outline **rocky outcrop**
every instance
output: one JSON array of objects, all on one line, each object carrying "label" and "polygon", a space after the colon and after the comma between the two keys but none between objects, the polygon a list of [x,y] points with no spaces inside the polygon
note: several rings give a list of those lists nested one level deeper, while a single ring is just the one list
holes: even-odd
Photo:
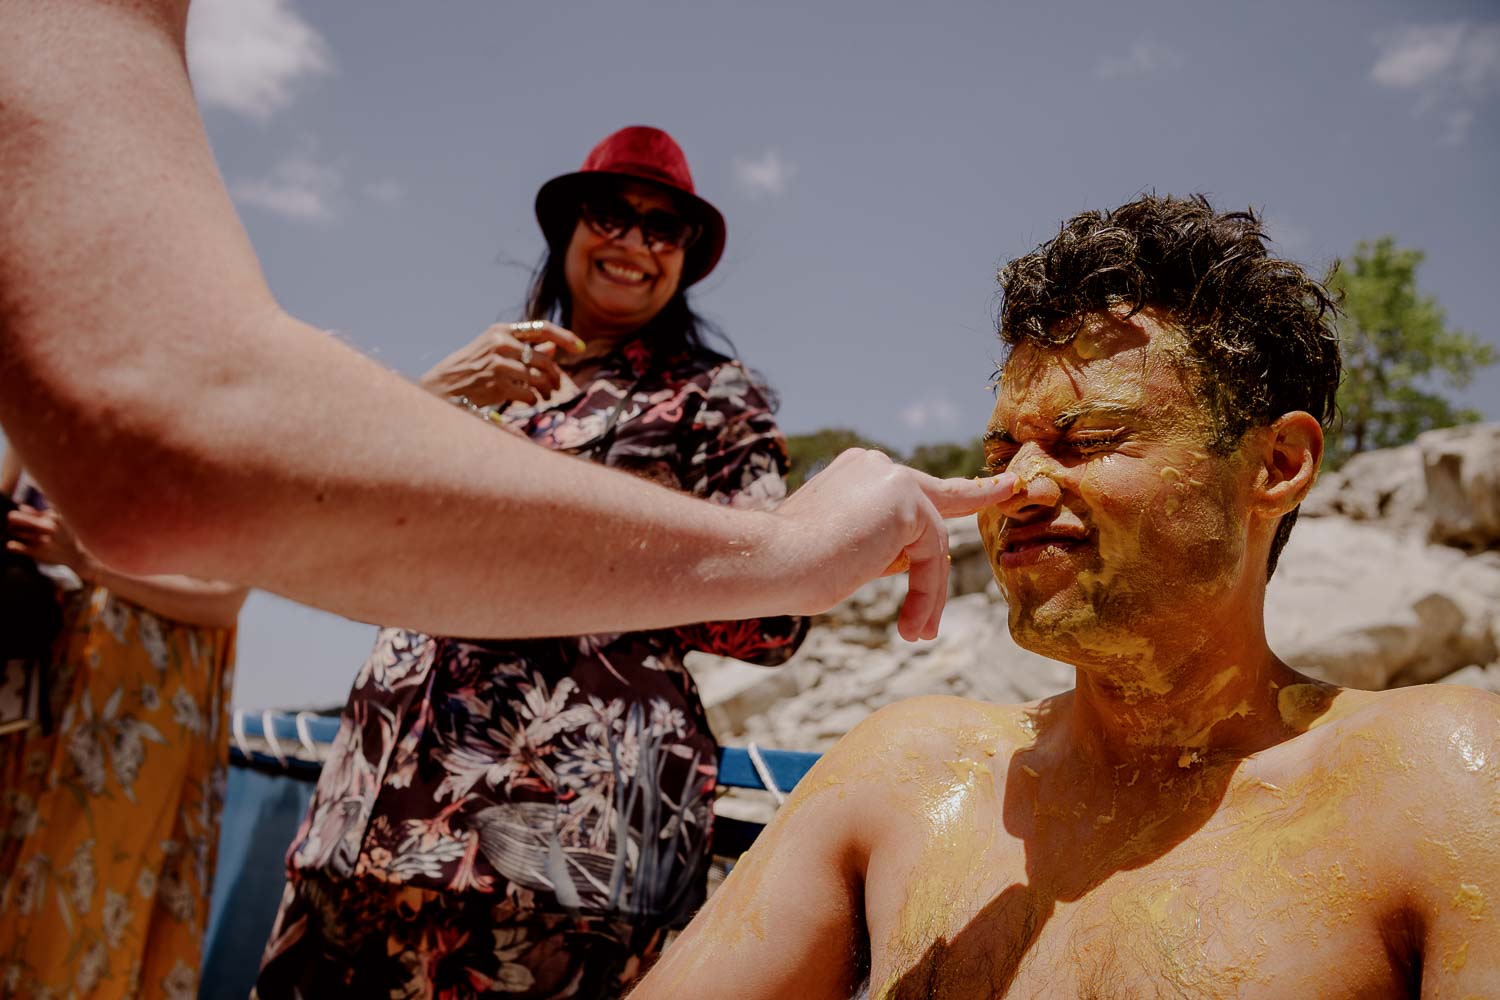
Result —
[{"label": "rocky outcrop", "polygon": [[1377,523],[1387,531],[1417,535],[1432,543],[1461,547],[1472,552],[1500,546],[1500,423],[1469,425],[1426,432],[1407,446],[1355,455],[1340,470],[1323,475],[1302,509],[1305,517],[1336,516]]},{"label": "rocky outcrop", "polygon": [[1500,424],[1481,424],[1430,432],[1419,437],[1417,445],[1422,457],[1425,487],[1425,510],[1430,541],[1475,550],[1500,547]]},{"label": "rocky outcrop", "polygon": [[1342,516],[1356,521],[1377,522],[1387,531],[1425,535],[1427,524],[1424,510],[1426,491],[1422,455],[1415,443],[1398,448],[1363,453],[1353,456],[1339,470],[1322,472],[1314,488],[1301,506],[1301,519],[1328,516]]},{"label": "rocky outcrop", "polygon": [[[1273,649],[1299,669],[1346,686],[1378,688],[1443,680],[1500,690],[1500,424],[1430,432],[1404,448],[1360,455],[1319,485],[1281,558],[1267,597],[1267,630]],[[874,582],[817,621],[802,651],[782,668],[769,669],[694,655],[689,660],[720,741],[822,751],[869,713],[885,704],[914,695],[942,693],[1002,702],[1027,701],[1064,690],[1073,684],[1073,668],[1020,648],[1010,639],[1005,612],[972,519],[951,522],[952,594],[938,639],[908,645],[894,631],[904,584],[900,577]]]},{"label": "rocky outcrop", "polygon": [[1496,619],[1500,616],[1500,561],[1493,557],[1471,558],[1455,548],[1425,544],[1418,536],[1396,534],[1340,516],[1301,520],[1294,530],[1267,593],[1266,626],[1272,648],[1296,668],[1342,685],[1370,689],[1434,681],[1467,665],[1488,663],[1496,659]]},{"label": "rocky outcrop", "polygon": [[[699,682],[713,728],[723,743],[752,742],[785,749],[824,750],[872,711],[901,699],[924,694],[948,694],[999,702],[1028,701],[1067,689],[1073,682],[1072,668],[1015,646],[1007,627],[1005,607],[993,590],[950,598],[939,638],[907,644],[894,633],[894,606],[899,593],[887,600],[870,600],[864,608],[890,608],[889,618],[867,620],[854,626],[816,626],[799,654],[783,668],[762,668],[695,655],[689,664]],[[887,636],[883,646],[870,645],[870,637],[879,630]],[[895,592],[894,584],[881,580],[874,586]]]}]

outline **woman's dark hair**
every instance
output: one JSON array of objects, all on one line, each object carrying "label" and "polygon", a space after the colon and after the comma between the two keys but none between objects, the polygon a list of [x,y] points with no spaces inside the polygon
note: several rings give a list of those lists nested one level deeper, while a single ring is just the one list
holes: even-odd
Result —
[{"label": "woman's dark hair", "polygon": [[[1074,339],[1088,314],[1125,304],[1133,313],[1148,305],[1164,309],[1180,326],[1187,348],[1181,361],[1193,377],[1191,383],[1210,418],[1209,451],[1228,455],[1251,427],[1267,425],[1286,412],[1301,410],[1312,414],[1326,428],[1333,420],[1341,367],[1339,340],[1333,324],[1339,308],[1326,287],[1295,263],[1270,255],[1260,218],[1253,211],[1218,213],[1203,194],[1182,198],[1152,194],[1108,212],[1084,212],[1067,221],[1054,239],[1006,265],[998,275],[1004,292],[999,334],[1012,347],[1025,342],[1060,347]],[[1297,516],[1294,510],[1282,518],[1270,552],[1269,576]]]}]

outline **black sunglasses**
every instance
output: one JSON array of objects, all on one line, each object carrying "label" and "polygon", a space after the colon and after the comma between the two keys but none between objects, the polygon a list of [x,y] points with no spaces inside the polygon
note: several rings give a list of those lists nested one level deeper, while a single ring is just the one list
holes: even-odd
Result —
[{"label": "black sunglasses", "polygon": [[702,226],[673,212],[661,209],[649,209],[643,213],[638,211],[623,196],[597,195],[584,200],[580,206],[580,216],[588,227],[599,235],[608,239],[621,239],[633,228],[639,227],[643,241],[653,253],[668,249],[686,250],[702,235]]}]

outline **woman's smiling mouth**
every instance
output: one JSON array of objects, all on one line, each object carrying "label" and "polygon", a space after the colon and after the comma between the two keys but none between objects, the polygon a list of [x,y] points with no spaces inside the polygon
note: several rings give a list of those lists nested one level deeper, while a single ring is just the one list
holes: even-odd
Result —
[{"label": "woman's smiling mouth", "polygon": [[652,277],[642,270],[619,262],[605,260],[596,262],[596,269],[609,280],[615,283],[634,286],[644,284]]}]

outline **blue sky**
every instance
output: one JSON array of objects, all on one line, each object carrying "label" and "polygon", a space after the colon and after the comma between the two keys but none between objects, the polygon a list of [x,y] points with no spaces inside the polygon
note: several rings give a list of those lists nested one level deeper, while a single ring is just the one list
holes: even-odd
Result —
[{"label": "blue sky", "polygon": [[[596,141],[622,124],[649,123],[671,130],[687,151],[700,191],[727,216],[726,258],[697,293],[697,304],[780,391],[786,431],[844,424],[898,447],[976,435],[989,412],[996,266],[1046,239],[1076,210],[1112,207],[1143,191],[1209,193],[1221,207],[1260,207],[1284,254],[1320,268],[1361,240],[1388,233],[1429,255],[1420,279],[1459,327],[1500,343],[1491,297],[1500,246],[1500,15],[1492,4],[1451,2],[1108,3],[677,2],[367,4],[343,0],[195,0],[189,55],[216,154],[277,295],[290,310],[412,376],[495,320],[514,316],[542,244],[530,211],[535,190],[546,178],[575,168]],[[236,704],[247,707],[340,703],[369,643],[370,630],[257,595],[243,617]],[[1500,370],[1489,371],[1465,398],[1500,420]]]}]

